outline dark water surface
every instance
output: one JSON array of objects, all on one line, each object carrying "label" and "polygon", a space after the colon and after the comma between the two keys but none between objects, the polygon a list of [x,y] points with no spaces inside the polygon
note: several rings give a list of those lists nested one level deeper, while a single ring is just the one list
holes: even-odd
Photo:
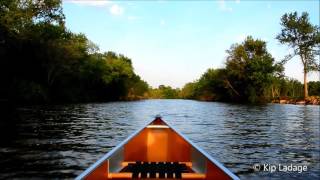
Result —
[{"label": "dark water surface", "polygon": [[[270,104],[262,106],[255,106],[210,102],[202,102],[186,100],[145,100],[147,101],[65,105],[45,106],[39,106],[20,108],[15,114],[16,121],[8,125],[1,124],[0,149],[0,179],[35,179],[63,179],[74,178],[98,159],[137,129],[143,126],[157,114],[161,114],[164,119],[168,121],[195,143],[243,179],[270,179],[290,179],[294,178],[305,179],[320,179],[320,173],[319,106],[305,106]],[[256,163],[306,165],[309,171],[300,173],[294,172],[289,173],[283,172],[259,172],[253,171],[252,165]]]}]

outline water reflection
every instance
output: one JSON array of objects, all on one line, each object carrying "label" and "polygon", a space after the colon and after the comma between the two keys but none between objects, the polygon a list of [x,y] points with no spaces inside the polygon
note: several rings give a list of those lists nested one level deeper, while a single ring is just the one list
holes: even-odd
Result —
[{"label": "water reflection", "polygon": [[[79,104],[59,106],[38,106],[22,108],[12,116],[15,120],[8,125],[1,125],[0,166],[0,178],[73,178],[80,173],[104,154],[110,150],[135,130],[151,120],[156,114],[160,114],[190,139],[208,152],[242,178],[261,178],[265,177],[284,178],[319,178],[319,106],[300,106],[271,104],[263,106],[255,106],[183,100],[147,100],[136,102],[122,102],[87,104]],[[296,163],[308,165],[309,171],[305,173],[274,173],[254,172],[251,166],[255,163]]]}]

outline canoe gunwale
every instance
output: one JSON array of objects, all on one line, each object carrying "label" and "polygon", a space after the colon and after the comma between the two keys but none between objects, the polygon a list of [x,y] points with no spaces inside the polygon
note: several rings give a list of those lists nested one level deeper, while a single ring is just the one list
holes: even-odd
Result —
[{"label": "canoe gunwale", "polygon": [[[100,158],[92,165],[78,176],[74,179],[78,180],[82,180],[97,168],[102,165],[102,163],[106,161],[108,159],[116,152],[120,149],[126,144],[133,138],[139,134],[143,130],[154,121],[154,119],[150,121],[149,121],[143,126],[137,130],[129,136],[119,144],[106,154],[102,157]],[[169,123],[161,118],[160,118],[167,126],[180,136],[186,141],[195,149],[201,153],[206,158],[220,169],[225,173],[231,178],[235,180],[239,180],[240,178],[238,177],[218,161],[211,156],[206,152],[200,148],[195,144],[191,141],[184,135],[178,131]]]},{"label": "canoe gunwale", "polygon": [[210,161],[214,164],[224,172],[231,178],[236,180],[240,180],[239,177],[238,177],[218,161],[211,156],[206,152],[199,147],[191,141],[184,135],[175,129],[171,124],[164,120],[163,120],[173,131],[182,137],[189,143],[190,143],[192,147],[199,151],[201,153]]}]

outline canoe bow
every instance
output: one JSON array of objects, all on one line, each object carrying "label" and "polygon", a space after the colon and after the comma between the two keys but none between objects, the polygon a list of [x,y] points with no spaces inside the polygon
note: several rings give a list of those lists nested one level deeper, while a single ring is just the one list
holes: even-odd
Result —
[{"label": "canoe bow", "polygon": [[238,177],[216,160],[192,142],[159,116],[156,117],[156,118],[135,132],[82,173],[76,178],[77,180],[88,179],[158,179],[187,179],[191,180],[204,179],[239,179]]}]

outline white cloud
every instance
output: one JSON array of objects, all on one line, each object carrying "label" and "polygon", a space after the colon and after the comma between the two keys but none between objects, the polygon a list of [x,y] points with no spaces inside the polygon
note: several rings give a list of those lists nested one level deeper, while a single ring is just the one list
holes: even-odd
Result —
[{"label": "white cloud", "polygon": [[162,19],[160,22],[160,26],[161,24],[162,26],[166,24],[165,20]]},{"label": "white cloud", "polygon": [[[113,2],[109,0],[64,0],[64,2],[71,3],[83,6],[90,6],[101,7],[105,7],[105,8],[109,7],[109,12],[113,15],[122,15],[124,12],[124,8]],[[128,16],[128,19],[132,20],[134,18],[130,17],[130,19]]]},{"label": "white cloud", "polygon": [[64,0],[65,2],[69,2],[75,4],[86,6],[93,6],[100,7],[104,7],[112,3],[110,2],[112,1],[106,0]]},{"label": "white cloud", "polygon": [[227,7],[225,0],[219,0],[218,2],[220,10],[230,12],[233,10],[231,7]]},{"label": "white cloud", "polygon": [[122,15],[124,12],[124,8],[116,4],[115,4],[111,6],[110,9],[110,13],[113,15]]},{"label": "white cloud", "polygon": [[240,2],[240,0],[235,0],[235,1],[238,5]]}]

